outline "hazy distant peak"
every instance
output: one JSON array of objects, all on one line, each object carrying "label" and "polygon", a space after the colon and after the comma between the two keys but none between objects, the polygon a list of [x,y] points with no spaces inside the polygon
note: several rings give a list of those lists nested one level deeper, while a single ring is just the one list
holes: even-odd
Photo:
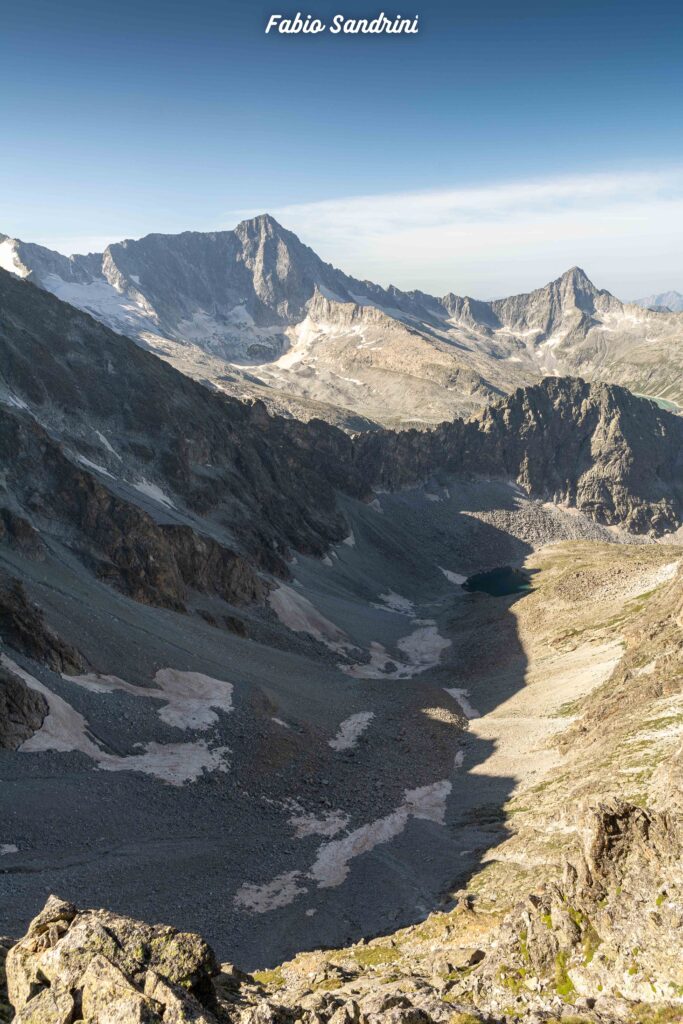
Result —
[{"label": "hazy distant peak", "polygon": [[654,293],[648,296],[634,300],[635,304],[639,305],[643,307],[660,311],[664,311],[683,312],[683,294],[675,290],[658,293]]}]

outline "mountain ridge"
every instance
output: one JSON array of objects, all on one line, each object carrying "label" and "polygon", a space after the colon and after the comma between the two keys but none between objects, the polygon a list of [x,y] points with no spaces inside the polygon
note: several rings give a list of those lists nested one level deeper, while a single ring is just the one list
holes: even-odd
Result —
[{"label": "mountain ridge", "polygon": [[368,425],[403,426],[434,423],[472,413],[502,395],[549,374],[572,375],[624,384],[634,391],[683,404],[683,316],[626,304],[594,285],[577,265],[534,291],[488,301],[448,293],[442,297],[359,281],[328,263],[266,213],[221,232],[155,233],[109,245],[102,253],[66,257],[39,246],[1,237],[0,265],[89,313],[209,386],[240,397],[259,398],[276,411],[306,419],[317,415],[352,429]]}]

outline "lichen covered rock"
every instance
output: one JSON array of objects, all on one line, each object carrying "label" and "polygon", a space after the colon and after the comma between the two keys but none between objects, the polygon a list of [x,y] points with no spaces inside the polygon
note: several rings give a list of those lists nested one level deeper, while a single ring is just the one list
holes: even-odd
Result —
[{"label": "lichen covered rock", "polygon": [[79,911],[71,904],[51,895],[41,913],[32,921],[25,937],[8,952],[6,964],[8,998],[22,1024],[68,1024],[81,1019],[88,1024],[214,1024],[215,997],[211,978],[219,971],[213,952],[199,936],[159,925],[152,926],[102,910]]}]

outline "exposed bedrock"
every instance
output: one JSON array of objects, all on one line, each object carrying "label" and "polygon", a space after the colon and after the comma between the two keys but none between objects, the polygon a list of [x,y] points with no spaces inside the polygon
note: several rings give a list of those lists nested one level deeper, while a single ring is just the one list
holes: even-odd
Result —
[{"label": "exposed bedrock", "polygon": [[520,389],[507,399],[488,408],[478,420],[447,423],[430,432],[413,431],[364,435],[357,443],[357,457],[367,479],[393,489],[440,471],[513,479],[530,495],[577,507],[601,523],[621,525],[634,532],[660,534],[679,527],[683,513],[683,419],[660,410],[654,403],[638,399],[621,387],[602,384],[589,384],[574,378],[547,379],[537,385]]},{"label": "exposed bedrock", "polygon": [[78,651],[55,634],[45,623],[42,610],[29,600],[22,582],[0,571],[0,638],[10,645],[16,650],[57,672],[73,673],[85,670],[86,662]]},{"label": "exposed bedrock", "polygon": [[48,712],[47,701],[43,695],[29,688],[24,681],[4,667],[0,665],[0,750],[15,750],[40,728]]}]

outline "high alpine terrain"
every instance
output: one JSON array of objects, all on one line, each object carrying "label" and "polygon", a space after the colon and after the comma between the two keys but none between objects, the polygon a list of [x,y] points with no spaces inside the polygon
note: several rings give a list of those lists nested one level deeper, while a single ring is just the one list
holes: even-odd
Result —
[{"label": "high alpine terrain", "polygon": [[[574,270],[538,293],[490,303],[385,291],[335,272],[268,217],[218,235],[155,236],[110,247],[104,255],[70,258],[5,239],[0,288],[0,930],[6,980],[0,1015],[19,1024],[383,1024],[471,1024],[478,1021],[676,1021],[683,1007],[681,837],[683,418],[632,392],[680,395],[678,316],[623,305]],[[377,406],[325,385],[354,352]],[[423,420],[419,429],[386,430],[388,421]],[[406,405],[406,380],[425,382]],[[629,387],[599,377],[612,366]],[[312,397],[304,381],[324,383]]]},{"label": "high alpine terrain", "polygon": [[357,280],[327,264],[268,214],[239,224],[234,230],[208,233],[156,234],[112,244],[102,253],[67,257],[40,246],[0,236],[0,267],[35,283],[137,341],[190,376],[237,397],[259,397],[274,411],[304,419],[316,417],[357,430],[378,425],[424,426],[479,411],[485,405],[547,375],[572,375],[619,384],[676,406],[683,405],[683,315],[656,303],[627,304],[593,285],[584,272],[576,267],[531,293],[486,302],[453,294],[438,297]]}]

